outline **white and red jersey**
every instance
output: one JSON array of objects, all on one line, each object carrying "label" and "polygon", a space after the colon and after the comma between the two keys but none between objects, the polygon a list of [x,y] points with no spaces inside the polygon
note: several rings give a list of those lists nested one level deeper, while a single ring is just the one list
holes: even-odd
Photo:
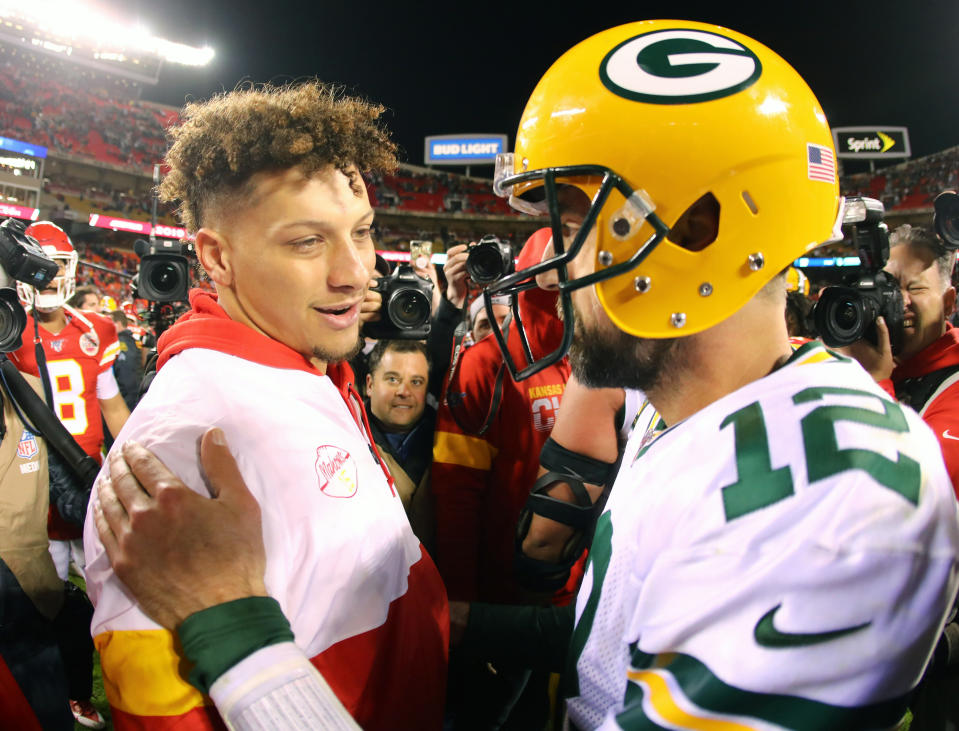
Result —
[{"label": "white and red jersey", "polygon": [[[97,395],[97,381],[100,374],[110,369],[119,352],[119,345],[115,326],[111,320],[96,313],[80,312],[68,306],[64,306],[68,325],[58,333],[51,333],[40,323],[39,332],[45,354],[54,400],[54,410],[59,419],[87,454],[100,462],[100,451],[104,438],[100,408]],[[19,370],[36,376],[40,376],[34,345],[34,324],[32,315],[28,313],[22,347],[8,355]]]},{"label": "white and red jersey", "polygon": [[[347,365],[333,364],[323,376],[297,352],[228,318],[210,294],[192,296],[193,311],[162,336],[158,376],[117,438],[118,445],[132,438],[149,448],[192,489],[207,495],[197,459],[198,440],[210,426],[222,427],[247,485],[260,504],[267,561],[265,584],[291,623],[296,645],[312,662],[359,724],[365,729],[440,728],[443,713],[448,635],[448,612],[445,591],[436,568],[411,531],[402,503],[371,445]],[[92,628],[116,728],[215,728],[220,723],[208,701],[177,672],[182,663],[171,635],[146,617],[114,574],[89,513],[85,531],[87,589],[96,606]]]}]

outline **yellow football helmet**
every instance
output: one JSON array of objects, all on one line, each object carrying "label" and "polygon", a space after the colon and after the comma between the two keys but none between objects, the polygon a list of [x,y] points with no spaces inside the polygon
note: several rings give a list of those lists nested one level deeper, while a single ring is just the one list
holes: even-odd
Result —
[{"label": "yellow football helmet", "polygon": [[797,292],[808,297],[810,290],[810,286],[809,281],[805,274],[800,270],[794,267],[789,267],[786,272],[786,284],[788,292]]},{"label": "yellow football helmet", "polygon": [[[633,23],[604,31],[578,44],[553,64],[536,87],[520,120],[514,153],[499,160],[493,187],[521,211],[550,215],[557,256],[493,284],[490,295],[507,292],[547,269],[557,269],[563,307],[571,314],[570,291],[593,283],[607,315],[622,331],[645,338],[677,337],[697,333],[731,316],[799,255],[839,236],[841,209],[831,131],[818,101],[798,73],[770,49],[742,34],[717,26],[694,22],[657,20]],[[703,249],[693,250],[669,238],[671,228],[694,203],[710,196],[718,212],[718,233]],[[571,184],[592,200],[580,232],[563,246],[558,192]],[[596,230],[593,273],[573,280],[566,277],[566,263],[579,254],[591,230]],[[536,371],[528,368],[516,374],[522,377]]]}]

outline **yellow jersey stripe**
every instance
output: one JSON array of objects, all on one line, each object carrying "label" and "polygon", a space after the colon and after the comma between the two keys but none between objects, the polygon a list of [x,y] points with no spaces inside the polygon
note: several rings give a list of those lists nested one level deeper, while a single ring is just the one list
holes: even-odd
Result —
[{"label": "yellow jersey stripe", "polygon": [[[657,715],[667,722],[679,728],[700,731],[755,731],[755,726],[748,725],[732,720],[693,714],[681,708],[674,697],[666,680],[659,672],[651,670],[630,670],[627,674],[630,680],[643,686],[646,692],[646,699]],[[687,699],[687,705],[692,705]]]},{"label": "yellow jersey stripe", "polygon": [[796,365],[805,365],[824,362],[836,358],[826,350],[818,350],[811,353],[806,357],[800,360]]},{"label": "yellow jersey stripe", "polygon": [[498,453],[497,449],[488,442],[480,438],[442,431],[436,431],[434,445],[434,462],[451,464],[474,468],[480,470],[490,470],[494,459]]},{"label": "yellow jersey stripe", "polygon": [[113,361],[117,357],[120,352],[120,346],[118,341],[108,346],[104,351],[100,361],[100,365],[105,365]]},{"label": "yellow jersey stripe", "polygon": [[172,633],[165,630],[146,630],[142,631],[117,631],[101,633],[93,639],[100,656],[104,687],[109,703],[113,707],[137,716],[173,716],[185,714],[193,708],[204,705],[204,697],[180,675],[179,668],[187,663],[175,646]]}]

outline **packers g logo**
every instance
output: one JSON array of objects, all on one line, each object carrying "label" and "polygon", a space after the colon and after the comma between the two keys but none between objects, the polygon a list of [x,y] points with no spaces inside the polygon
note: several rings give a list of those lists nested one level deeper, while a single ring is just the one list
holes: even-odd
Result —
[{"label": "packers g logo", "polygon": [[745,46],[724,36],[711,32],[688,29],[652,31],[626,40],[607,54],[600,65],[600,76],[603,83],[613,93],[631,100],[657,104],[687,104],[722,98],[747,88],[761,76],[762,68],[759,58]]}]

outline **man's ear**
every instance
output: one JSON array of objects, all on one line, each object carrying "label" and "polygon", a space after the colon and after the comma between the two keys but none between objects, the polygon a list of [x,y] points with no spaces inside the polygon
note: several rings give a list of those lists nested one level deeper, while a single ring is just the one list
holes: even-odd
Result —
[{"label": "man's ear", "polygon": [[201,228],[197,233],[195,241],[195,249],[199,262],[215,284],[228,287],[233,281],[231,249],[228,239],[216,230],[209,228]]},{"label": "man's ear", "polygon": [[947,319],[955,313],[956,309],[956,290],[954,286],[949,286],[943,294],[943,301],[944,315]]},{"label": "man's ear", "polygon": [[372,375],[369,372],[366,375],[366,390],[368,396],[373,383]]}]

